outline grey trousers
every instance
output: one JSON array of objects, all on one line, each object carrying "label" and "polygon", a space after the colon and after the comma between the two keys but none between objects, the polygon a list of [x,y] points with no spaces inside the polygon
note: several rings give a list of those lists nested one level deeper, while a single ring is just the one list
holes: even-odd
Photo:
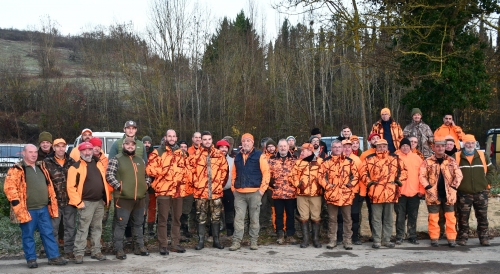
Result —
[{"label": "grey trousers", "polygon": [[64,244],[64,253],[73,252],[76,233],[75,232],[77,208],[71,205],[66,206],[58,208],[59,217],[51,219],[53,228],[53,234],[57,243],[58,237],[59,227],[62,219],[64,230],[64,238],[63,236]]},{"label": "grey trousers", "polygon": [[393,219],[394,203],[384,203],[376,204],[374,203],[371,205],[372,209],[372,219],[373,229],[372,234],[374,243],[386,243],[390,242],[390,238],[392,234],[393,226]]},{"label": "grey trousers", "polygon": [[259,221],[260,209],[262,197],[258,191],[251,193],[241,193],[235,190],[234,195],[234,200],[235,214],[234,227],[233,242],[241,242],[244,232],[244,226],[245,216],[248,209],[249,218],[250,220],[249,233],[252,242],[256,242],[258,239],[260,227]]},{"label": "grey trousers", "polygon": [[91,235],[91,255],[97,254],[101,252],[101,245],[100,241],[102,232],[102,221],[104,213],[104,203],[101,199],[100,201],[83,201],[85,205],[85,208],[77,209],[79,219],[77,229],[74,246],[74,256],[84,255],[89,229],[90,227]]},{"label": "grey trousers", "polygon": [[115,213],[116,217],[115,222],[113,233],[113,238],[114,250],[117,251],[123,249],[123,241],[125,230],[130,219],[131,219],[132,231],[135,237],[135,248],[140,248],[144,246],[143,231],[144,215],[146,208],[145,198],[141,199],[134,200],[130,199],[117,199],[116,202]]}]

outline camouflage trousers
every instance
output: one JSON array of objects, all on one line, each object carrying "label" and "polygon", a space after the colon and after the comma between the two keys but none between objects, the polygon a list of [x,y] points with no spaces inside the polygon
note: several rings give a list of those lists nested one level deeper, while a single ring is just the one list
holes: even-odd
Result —
[{"label": "camouflage trousers", "polygon": [[199,224],[205,224],[210,212],[210,219],[211,223],[215,223],[220,221],[221,214],[223,206],[221,198],[211,200],[205,199],[195,199],[196,209],[196,219]]},{"label": "camouflage trousers", "polygon": [[488,205],[488,198],[489,190],[484,190],[474,194],[468,194],[460,192],[457,193],[458,201],[457,199],[458,227],[459,228],[458,235],[458,239],[468,240],[469,230],[469,218],[472,206],[474,209],[478,224],[477,227],[477,233],[480,240],[488,239],[488,221],[487,217]]}]

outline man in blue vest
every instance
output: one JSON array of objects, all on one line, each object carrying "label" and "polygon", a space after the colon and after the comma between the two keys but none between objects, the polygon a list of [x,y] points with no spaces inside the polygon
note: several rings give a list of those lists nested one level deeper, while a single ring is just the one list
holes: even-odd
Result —
[{"label": "man in blue vest", "polygon": [[250,250],[258,250],[257,240],[260,227],[259,223],[259,219],[261,200],[262,196],[269,186],[270,177],[269,166],[265,155],[260,151],[254,148],[254,139],[251,134],[245,133],[242,137],[242,148],[240,153],[236,155],[234,162],[234,166],[232,170],[232,189],[234,193],[235,218],[234,223],[234,233],[231,247],[229,249],[232,251],[238,250],[241,246],[241,241],[243,237],[244,229],[244,220],[248,208],[248,212],[250,221],[249,232],[251,239]]}]

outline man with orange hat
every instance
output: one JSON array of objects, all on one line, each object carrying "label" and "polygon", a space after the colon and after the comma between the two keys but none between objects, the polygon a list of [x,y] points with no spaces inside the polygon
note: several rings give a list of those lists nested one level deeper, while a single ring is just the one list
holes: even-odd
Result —
[{"label": "man with orange hat", "polygon": [[321,212],[323,188],[319,181],[321,180],[325,180],[324,171],[322,166],[323,160],[321,157],[315,155],[314,153],[315,147],[310,143],[304,143],[301,148],[301,154],[300,159],[295,162],[292,171],[288,178],[292,185],[296,187],[297,201],[297,208],[299,212],[303,235],[303,241],[300,245],[301,248],[306,248],[309,244],[309,230],[308,226],[309,220],[311,220],[312,226],[312,234],[313,246],[317,248],[321,247],[319,240],[320,235],[319,234],[321,217],[320,216]]},{"label": "man with orange hat", "polygon": [[81,154],[79,161],[70,167],[68,171],[67,188],[69,199],[69,204],[78,208],[79,221],[76,234],[74,251],[75,257],[75,263],[79,264],[83,263],[83,257],[89,230],[90,228],[92,241],[91,258],[101,261],[107,259],[101,252],[101,245],[100,241],[102,232],[102,220],[105,206],[109,206],[110,200],[110,193],[106,183],[105,171],[103,165],[93,157],[93,145],[88,142],[83,142],[77,147]]},{"label": "man with orange hat", "polygon": [[428,222],[428,230],[431,241],[431,246],[438,247],[439,243],[440,229],[438,224],[439,218],[439,212],[442,207],[446,220],[446,235],[449,247],[455,247],[457,234],[456,229],[456,222],[454,206],[457,199],[456,191],[462,180],[462,173],[459,168],[457,162],[451,157],[445,154],[445,140],[437,139],[436,137],[434,144],[434,155],[424,160],[420,167],[419,176],[420,183],[425,189],[425,196],[427,207],[429,213]]},{"label": "man with orange hat", "polygon": [[61,221],[63,222],[64,234],[63,238],[64,242],[64,247],[65,259],[73,261],[75,258],[73,251],[75,236],[76,215],[77,211],[75,207],[68,204],[69,200],[67,189],[67,181],[68,169],[76,162],[65,152],[67,144],[65,140],[61,138],[54,140],[53,145],[54,152],[50,154],[43,160],[53,184],[57,199],[59,216],[52,219],[53,233],[57,242],[59,228]]},{"label": "man with orange hat", "polygon": [[391,154],[395,152],[399,146],[399,144],[403,137],[403,132],[400,125],[392,119],[390,109],[388,108],[383,108],[381,111],[381,119],[374,124],[372,128],[371,133],[378,133],[382,139],[386,140],[388,146],[388,150]]},{"label": "man with orange hat", "polygon": [[453,115],[454,114],[448,113],[444,115],[443,120],[443,125],[436,129],[434,133],[434,137],[435,139],[444,140],[449,135],[453,137],[457,150],[461,149],[459,140],[462,140],[465,134],[462,129],[462,128],[454,124]]},{"label": "man with orange hat", "polygon": [[259,219],[260,207],[262,196],[269,186],[270,177],[269,166],[267,160],[260,150],[254,149],[254,137],[249,133],[244,133],[241,138],[242,146],[240,153],[236,155],[232,172],[232,187],[235,199],[234,201],[235,209],[234,233],[231,246],[228,250],[233,251],[240,249],[244,231],[244,221],[248,208],[248,213],[250,221],[249,232],[251,239],[250,250],[258,250],[257,240],[260,228]]},{"label": "man with orange hat", "polygon": [[462,151],[455,154],[456,160],[463,175],[463,179],[458,188],[458,199],[457,203],[458,221],[458,227],[459,231],[457,244],[464,245],[467,243],[469,231],[469,219],[471,208],[474,207],[475,213],[477,220],[477,232],[481,246],[489,246],[488,223],[487,213],[488,209],[488,198],[491,184],[494,179],[494,172],[495,168],[487,155],[483,152],[475,149],[476,141],[473,135],[468,134],[463,137],[464,147]]},{"label": "man with orange hat", "polygon": [[368,196],[371,201],[372,215],[371,214],[372,224],[373,248],[380,248],[381,244],[387,247],[391,248],[395,246],[390,240],[393,228],[393,218],[394,204],[397,203],[400,195],[400,189],[407,180],[407,171],[404,162],[396,155],[388,151],[388,142],[384,139],[380,139],[376,144],[376,153],[369,155],[366,159],[361,168],[360,177],[366,187]]}]

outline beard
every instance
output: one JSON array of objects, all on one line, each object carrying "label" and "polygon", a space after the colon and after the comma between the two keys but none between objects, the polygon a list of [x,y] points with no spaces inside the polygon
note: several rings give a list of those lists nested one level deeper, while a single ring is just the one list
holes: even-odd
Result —
[{"label": "beard", "polygon": [[131,151],[125,150],[124,148],[123,153],[128,156],[132,156],[135,155],[135,149]]},{"label": "beard", "polygon": [[464,148],[465,152],[470,155],[474,153],[474,148],[468,149],[469,148]]},{"label": "beard", "polygon": [[319,148],[319,144],[314,144],[313,146],[315,150]]},{"label": "beard", "polygon": [[92,160],[92,155],[88,156],[81,155],[81,157],[84,161],[89,162]]}]

